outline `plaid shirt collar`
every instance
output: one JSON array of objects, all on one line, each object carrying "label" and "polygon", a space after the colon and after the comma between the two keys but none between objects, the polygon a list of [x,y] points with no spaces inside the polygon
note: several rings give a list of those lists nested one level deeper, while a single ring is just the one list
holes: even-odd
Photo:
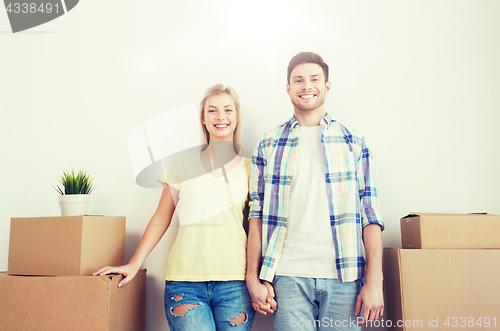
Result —
[{"label": "plaid shirt collar", "polygon": [[[328,129],[334,121],[328,113],[326,113],[324,117],[321,119],[320,124],[320,125],[324,126]],[[292,131],[295,135],[296,133],[296,128],[299,124],[298,120],[296,119],[295,115],[292,115],[288,122],[287,122],[291,129],[291,133]]]}]

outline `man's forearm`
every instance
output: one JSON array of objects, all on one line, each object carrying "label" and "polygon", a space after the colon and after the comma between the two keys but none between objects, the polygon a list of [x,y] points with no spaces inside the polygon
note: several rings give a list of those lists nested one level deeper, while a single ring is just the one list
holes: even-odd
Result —
[{"label": "man's forearm", "polygon": [[363,227],[363,240],[365,248],[366,254],[367,264],[366,279],[366,283],[371,282],[382,283],[383,279],[382,265],[383,245],[382,234],[381,227],[377,224],[371,224]]},{"label": "man's forearm", "polygon": [[382,254],[383,250],[382,235],[382,228],[377,224],[369,224],[363,228],[363,240],[366,253],[367,267],[365,283],[358,296],[355,311],[355,315],[359,315],[362,308],[362,320],[358,324],[359,327],[369,321],[377,320],[383,316],[384,307],[383,290]]},{"label": "man's forearm", "polygon": [[247,266],[246,277],[247,281],[258,281],[261,261],[262,235],[262,220],[259,218],[251,218],[249,221],[249,230],[247,246]]}]

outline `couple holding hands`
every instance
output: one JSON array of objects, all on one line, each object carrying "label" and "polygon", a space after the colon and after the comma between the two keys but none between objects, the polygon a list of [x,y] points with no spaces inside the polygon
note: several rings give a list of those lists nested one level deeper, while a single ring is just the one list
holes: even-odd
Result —
[{"label": "couple holding hands", "polygon": [[[167,320],[172,331],[202,330],[250,330],[256,312],[273,315],[275,330],[360,330],[364,323],[378,319],[383,316],[382,231],[384,226],[378,207],[371,154],[363,137],[332,119],[325,111],[324,100],[330,89],[328,66],[318,54],[303,51],[292,58],[288,66],[286,90],[294,107],[294,114],[288,121],[266,133],[260,138],[250,160],[243,157],[239,146],[240,106],[237,94],[232,88],[217,84],[206,91],[200,105],[200,120],[208,144],[202,150],[177,159],[165,168],[163,176],[159,180],[163,187],[158,207],[147,226],[136,251],[128,264],[118,267],[104,267],[93,275],[116,273],[125,276],[118,286],[124,286],[135,276],[146,258],[162,237],[174,218],[178,217],[180,225],[167,261],[164,302]],[[245,213],[248,201],[250,214]],[[243,229],[248,218],[248,230]]]}]

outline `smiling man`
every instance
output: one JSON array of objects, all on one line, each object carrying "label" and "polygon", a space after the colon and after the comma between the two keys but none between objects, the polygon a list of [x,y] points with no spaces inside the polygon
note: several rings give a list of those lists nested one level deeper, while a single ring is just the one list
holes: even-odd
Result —
[{"label": "smiling man", "polygon": [[[332,119],[325,111],[324,100],[331,88],[328,66],[317,53],[303,52],[293,57],[289,63],[286,88],[294,108],[294,115],[285,123],[262,136],[253,154],[250,184],[250,224],[247,253],[248,261],[246,281],[251,295],[254,309],[264,314],[273,313],[275,330],[353,330],[359,330],[364,322],[378,319],[383,315],[382,270],[382,231],[384,226],[378,207],[370,152],[363,137]],[[363,255],[363,246],[366,252],[366,263]]]}]

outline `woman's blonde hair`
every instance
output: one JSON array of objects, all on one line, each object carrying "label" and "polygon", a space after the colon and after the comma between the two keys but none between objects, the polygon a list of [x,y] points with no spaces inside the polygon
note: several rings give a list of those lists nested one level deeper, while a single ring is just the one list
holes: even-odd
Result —
[{"label": "woman's blonde hair", "polygon": [[[237,123],[235,129],[233,133],[233,141],[236,154],[241,152],[240,137],[241,129],[241,125],[240,106],[238,94],[236,92],[233,88],[229,86],[225,86],[221,84],[216,84],[206,90],[200,104],[200,123],[203,123],[204,117],[204,109],[207,99],[212,96],[217,95],[228,94],[232,99],[234,103],[235,107]],[[202,124],[202,128],[208,145],[210,141],[210,136],[206,126]]]}]

